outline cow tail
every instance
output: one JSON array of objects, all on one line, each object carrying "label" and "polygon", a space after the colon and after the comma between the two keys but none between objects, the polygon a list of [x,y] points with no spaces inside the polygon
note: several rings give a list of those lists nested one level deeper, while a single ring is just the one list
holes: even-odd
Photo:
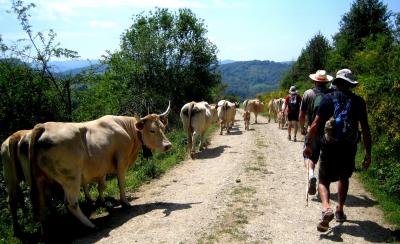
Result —
[{"label": "cow tail", "polygon": [[244,110],[247,111],[247,108],[248,100],[246,99],[243,104],[244,106]]},{"label": "cow tail", "polygon": [[37,156],[38,148],[37,144],[38,140],[43,133],[44,133],[45,129],[42,124],[37,124],[32,131],[29,146],[29,158],[31,178],[31,199],[35,216],[38,216],[39,210],[38,189],[37,180],[39,168],[38,167]]},{"label": "cow tail", "polygon": [[192,138],[193,128],[191,122],[192,124],[192,111],[195,104],[196,103],[192,102],[189,104],[188,113],[188,132],[187,130],[188,134],[188,142],[191,146],[192,142]]}]

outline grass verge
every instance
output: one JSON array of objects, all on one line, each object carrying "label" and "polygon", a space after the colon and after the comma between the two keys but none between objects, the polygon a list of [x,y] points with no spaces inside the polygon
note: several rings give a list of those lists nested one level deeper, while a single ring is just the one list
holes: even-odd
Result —
[{"label": "grass verge", "polygon": [[[385,217],[385,221],[390,224],[395,225],[397,230],[400,230],[400,200],[393,197],[385,192],[382,188],[382,184],[378,180],[373,174],[373,170],[369,169],[370,170],[363,170],[361,163],[364,157],[364,149],[359,147],[356,157],[356,176],[360,181],[363,185],[366,190],[372,194],[375,199],[379,202],[379,206],[383,212]],[[374,162],[372,162],[371,169],[373,166]]]}]

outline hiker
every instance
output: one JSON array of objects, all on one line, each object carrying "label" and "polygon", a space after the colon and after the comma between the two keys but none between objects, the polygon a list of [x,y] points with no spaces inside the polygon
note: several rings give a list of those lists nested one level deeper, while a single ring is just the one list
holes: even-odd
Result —
[{"label": "hiker", "polygon": [[[330,91],[327,87],[327,84],[334,78],[327,74],[326,70],[317,70],[316,74],[310,74],[309,77],[314,83],[314,87],[305,91],[302,98],[301,107],[300,105],[299,123],[301,130],[301,134],[306,135],[307,130],[313,121],[321,101],[324,95]],[[314,170],[319,158],[320,152],[320,144],[321,138],[323,134],[323,130],[320,128],[317,132],[316,136],[312,142],[312,154],[309,158],[305,158],[305,164],[308,164],[308,195],[316,195],[316,184],[317,180],[314,174]],[[307,115],[307,126],[305,126],[305,118]],[[308,139],[306,137],[305,141]]]},{"label": "hiker", "polygon": [[301,101],[301,96],[297,94],[297,91],[295,86],[291,86],[289,90],[289,95],[285,97],[285,102],[283,111],[286,111],[287,108],[288,120],[288,140],[291,140],[291,130],[293,126],[294,128],[294,142],[296,142],[297,141],[296,136],[297,136],[298,124],[300,105]]},{"label": "hiker", "polygon": [[[324,127],[324,133],[321,143],[321,151],[319,163],[319,193],[322,204],[322,214],[321,219],[317,226],[317,230],[323,232],[329,230],[329,223],[335,216],[336,222],[342,222],[347,221],[343,209],[349,186],[349,180],[355,168],[355,156],[360,135],[358,131],[358,125],[361,124],[363,143],[364,141],[365,155],[362,165],[364,169],[368,169],[371,162],[371,136],[368,123],[366,105],[364,99],[352,92],[351,88],[355,87],[358,83],[354,78],[350,69],[342,69],[337,72],[336,77],[331,83],[336,86],[336,91],[325,95],[321,102],[315,118],[307,135],[306,146],[303,152],[305,157],[311,157],[313,152],[312,144],[318,134],[318,128]],[[329,189],[330,183],[338,181],[338,204],[334,213],[329,204]]]}]

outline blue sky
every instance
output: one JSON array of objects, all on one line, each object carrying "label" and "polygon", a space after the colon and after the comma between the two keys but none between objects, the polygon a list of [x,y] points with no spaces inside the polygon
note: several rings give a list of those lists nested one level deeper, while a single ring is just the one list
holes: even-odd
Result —
[{"label": "blue sky", "polygon": [[[343,15],[349,11],[353,1],[347,0],[215,0],[30,0],[37,5],[31,13],[31,23],[35,32],[40,31],[45,32],[52,28],[57,34],[57,41],[61,43],[62,47],[77,51],[83,59],[96,59],[105,54],[106,50],[114,51],[119,48],[120,36],[133,22],[132,18],[137,14],[154,10],[156,6],[175,11],[180,8],[190,8],[199,19],[203,19],[208,31],[207,36],[218,48],[218,56],[220,60],[230,59],[240,61],[256,59],[260,60],[289,61],[296,60],[302,49],[313,36],[319,32],[329,39],[339,30],[339,23]],[[0,0],[0,33],[5,43],[26,37],[23,32],[14,14],[6,13],[11,7],[11,0]],[[400,0],[382,0],[392,12],[400,12]]]}]

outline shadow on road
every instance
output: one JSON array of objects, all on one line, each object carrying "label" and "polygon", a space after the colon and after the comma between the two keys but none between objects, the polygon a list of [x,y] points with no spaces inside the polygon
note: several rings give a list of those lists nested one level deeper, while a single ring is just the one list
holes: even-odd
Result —
[{"label": "shadow on road", "polygon": [[150,203],[135,205],[125,208],[120,207],[108,209],[108,215],[102,216],[92,220],[96,227],[96,228],[92,230],[83,226],[76,218],[70,215],[65,217],[62,221],[59,221],[52,226],[50,231],[51,235],[48,240],[49,243],[71,243],[76,239],[86,237],[89,239],[84,242],[93,243],[109,235],[110,231],[122,225],[131,219],[136,217],[158,209],[163,209],[164,218],[165,217],[169,216],[172,212],[191,208],[193,204],[199,204],[202,202],[188,203],[158,202]]},{"label": "shadow on road", "polygon": [[206,159],[219,157],[224,151],[226,147],[227,148],[231,146],[222,145],[214,148],[208,148],[202,151],[197,153],[195,156],[196,159]]},{"label": "shadow on road", "polygon": [[387,228],[385,228],[374,222],[370,221],[365,221],[349,220],[345,222],[332,227],[328,232],[320,235],[320,239],[325,239],[337,242],[342,242],[344,241],[342,237],[343,234],[347,234],[352,236],[361,237],[366,241],[371,242],[391,242],[398,241],[400,236],[398,231],[393,231]]}]

